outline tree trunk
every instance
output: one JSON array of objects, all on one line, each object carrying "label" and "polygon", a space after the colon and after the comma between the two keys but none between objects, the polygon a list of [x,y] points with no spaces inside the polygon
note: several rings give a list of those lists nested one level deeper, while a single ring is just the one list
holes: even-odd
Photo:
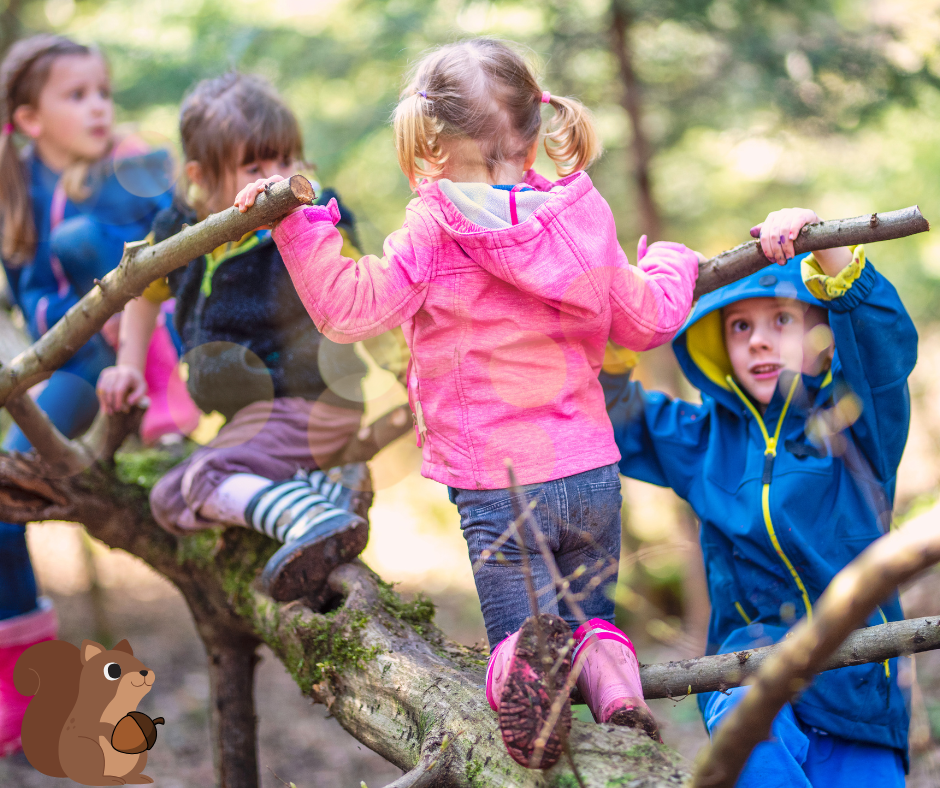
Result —
[{"label": "tree trunk", "polygon": [[630,31],[633,21],[633,14],[626,6],[626,0],[612,0],[611,45],[618,63],[620,76],[623,87],[621,103],[629,118],[632,132],[632,144],[633,174],[635,182],[641,233],[648,234],[651,243],[660,239],[661,221],[652,190],[650,167],[653,152],[643,122],[641,87],[638,82],[633,64],[633,53],[630,40]]},{"label": "tree trunk", "polygon": [[224,635],[206,643],[209,670],[213,753],[218,783],[223,788],[254,788],[258,785],[257,730],[253,692],[255,667],[259,660],[257,648],[261,641],[253,637],[229,638]]}]

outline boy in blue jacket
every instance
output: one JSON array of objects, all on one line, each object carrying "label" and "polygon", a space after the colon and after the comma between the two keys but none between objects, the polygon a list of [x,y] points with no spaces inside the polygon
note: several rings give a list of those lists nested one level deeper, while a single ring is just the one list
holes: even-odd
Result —
[{"label": "boy in blue jacket", "polygon": [[[711,603],[707,654],[726,653],[778,642],[799,618],[812,616],[812,606],[836,574],[888,528],[898,467],[908,433],[910,412],[907,379],[916,362],[917,333],[893,286],[867,261],[863,247],[831,249],[794,260],[793,241],[804,224],[820,220],[811,210],[791,209],[770,214],[759,230],[764,255],[778,263],[701,298],[673,346],[684,373],[702,392],[701,406],[647,391],[626,375],[601,374],[625,476],[672,488],[691,505],[701,521],[700,535]],[[902,787],[907,766],[908,702],[898,682],[898,659],[822,673],[774,722],[771,739],[756,748],[739,779],[738,786]],[[699,708],[711,734],[749,688],[698,695]],[[869,626],[904,618],[895,594],[872,617]]]}]

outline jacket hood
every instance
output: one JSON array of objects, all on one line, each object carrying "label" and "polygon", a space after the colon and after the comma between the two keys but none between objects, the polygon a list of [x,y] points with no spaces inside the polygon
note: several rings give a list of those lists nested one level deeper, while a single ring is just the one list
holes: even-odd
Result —
[{"label": "jacket hood", "polygon": [[[587,269],[611,264],[610,251],[604,244],[604,239],[616,241],[616,234],[609,208],[600,196],[586,173],[579,172],[553,183],[529,169],[523,182],[513,189],[479,183],[456,183],[445,179],[424,183],[418,188],[419,197],[444,232],[475,263],[492,275],[571,314],[583,316],[597,312],[596,292],[586,297],[584,286],[575,286],[575,280]],[[586,251],[604,246],[602,253],[594,254]]]},{"label": "jacket hood", "polygon": [[699,300],[682,329],[673,341],[673,348],[681,368],[689,381],[702,392],[735,409],[740,406],[740,401],[726,381],[726,377],[732,374],[731,364],[724,341],[721,308],[749,298],[767,297],[788,298],[825,309],[826,305],[810,294],[803,281],[801,267],[805,254],[793,258],[784,266],[772,264],[747,277],[707,294]]}]

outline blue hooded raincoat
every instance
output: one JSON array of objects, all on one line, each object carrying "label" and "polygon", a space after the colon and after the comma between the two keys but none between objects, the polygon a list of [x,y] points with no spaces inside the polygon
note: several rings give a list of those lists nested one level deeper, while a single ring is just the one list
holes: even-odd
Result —
[{"label": "blue hooded raincoat", "polygon": [[[893,286],[865,260],[863,248],[857,247],[848,280],[829,301],[818,300],[806,289],[798,257],[783,267],[774,265],[701,298],[672,346],[685,375],[702,393],[702,405],[674,400],[661,393],[647,391],[626,376],[601,375],[625,475],[673,489],[693,507],[701,522],[700,535],[711,602],[707,654],[724,653],[771,644],[781,639],[797,619],[812,615],[812,606],[836,574],[884,532],[889,522],[897,471],[908,433],[910,409],[907,379],[916,362],[917,333]],[[830,371],[817,377],[785,375],[765,413],[734,383],[724,342],[720,309],[739,300],[769,296],[792,298],[827,309],[836,350]],[[897,748],[907,763],[908,702],[897,681],[897,658],[884,663],[857,666],[821,673],[793,705],[796,716],[804,724],[849,740]],[[885,600],[868,623],[872,625],[904,618],[897,595]],[[703,712],[712,693],[697,696]],[[837,432],[820,426],[835,423]]]}]

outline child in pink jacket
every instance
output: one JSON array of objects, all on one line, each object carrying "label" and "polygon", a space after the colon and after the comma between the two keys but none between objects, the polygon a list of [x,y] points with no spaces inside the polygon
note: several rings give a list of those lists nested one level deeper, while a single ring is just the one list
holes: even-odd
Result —
[{"label": "child in pink jacket", "polygon": [[[539,555],[534,533],[524,533],[542,614],[539,618],[554,659],[564,664],[552,683],[562,686],[573,655],[580,688],[597,721],[640,726],[656,737],[656,726],[642,697],[635,652],[627,636],[613,626],[614,604],[604,589],[615,582],[621,535],[619,457],[598,376],[608,338],[630,349],[644,350],[670,341],[690,311],[699,257],[681,244],[653,243],[637,267],[631,267],[618,242],[612,211],[583,170],[600,152],[591,116],[578,101],[543,92],[521,57],[502,42],[480,39],[442,47],[420,61],[396,111],[395,124],[399,162],[418,196],[408,205],[404,226],[386,239],[383,258],[368,255],[357,261],[342,256],[336,204],[299,209],[280,222],[273,235],[298,292],[320,331],[336,342],[356,342],[402,325],[413,356],[407,385],[426,476],[447,485],[461,516],[492,650],[486,688],[511,756],[524,765],[550,766],[560,756],[563,727],[571,723],[567,705],[547,745],[535,744],[551,707],[543,667],[533,648],[537,624],[530,618],[519,547],[513,537],[493,548],[515,517],[505,460],[511,459],[527,502],[536,500],[534,517],[585,616],[578,620],[564,598],[556,599],[551,573]],[[543,140],[562,180],[552,183],[531,170],[541,137],[543,104],[556,111]],[[273,178],[245,187],[236,203],[244,211]]]}]

